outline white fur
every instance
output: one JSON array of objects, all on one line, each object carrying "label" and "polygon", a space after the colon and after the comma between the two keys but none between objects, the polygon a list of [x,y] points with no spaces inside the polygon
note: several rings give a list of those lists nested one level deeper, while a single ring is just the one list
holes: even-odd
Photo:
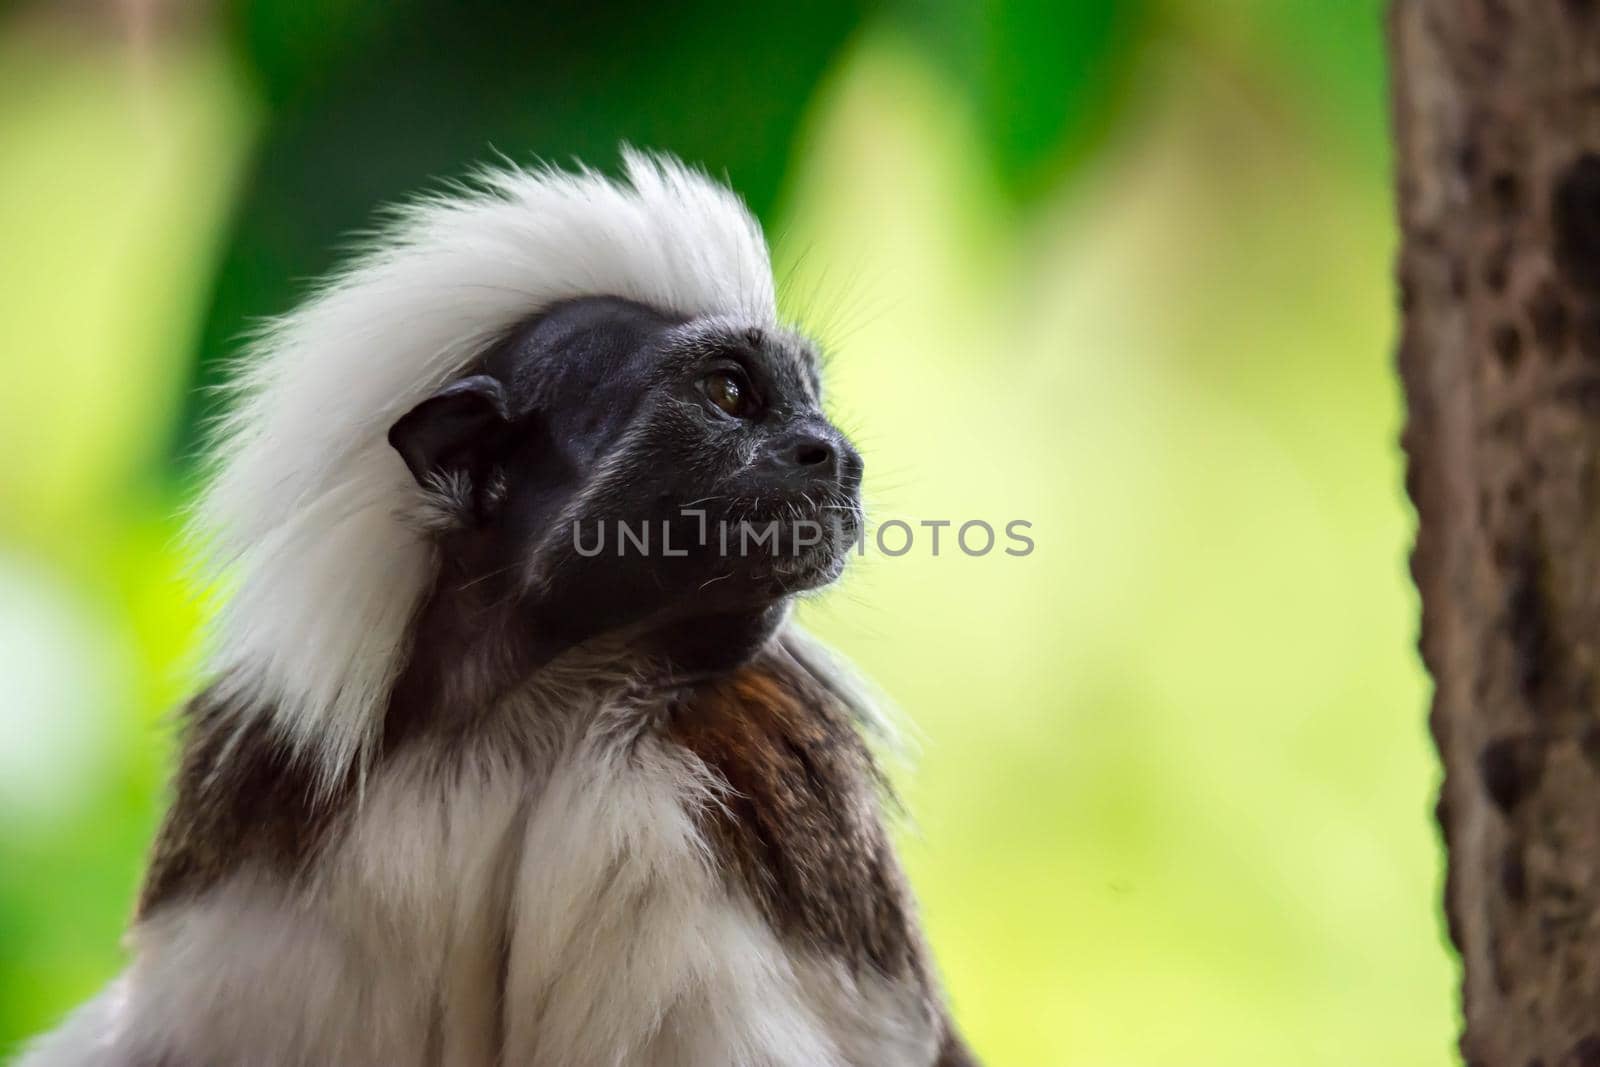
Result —
[{"label": "white fur", "polygon": [[675,161],[628,152],[623,183],[589,172],[503,170],[485,173],[471,186],[401,210],[387,235],[302,307],[267,327],[242,361],[235,404],[219,426],[217,468],[190,528],[209,562],[206,578],[221,596],[207,666],[248,704],[269,709],[286,740],[331,784],[371,753],[382,708],[402,657],[407,624],[435,566],[425,538],[403,515],[416,507],[417,491],[385,438],[387,427],[520,321],[559,300],[589,295],[630,297],[686,316],[729,315],[754,324],[777,324],[769,256],[757,223],[730,190]]},{"label": "white fur", "polygon": [[235,1064],[244,1067],[337,1063],[349,1067],[658,1065],[662,1067],[927,1067],[936,1058],[939,1030],[935,1008],[916,982],[855,973],[809,948],[780,941],[752,904],[717,871],[697,819],[724,787],[690,752],[639,727],[651,709],[636,702],[578,709],[560,733],[521,746],[488,741],[437,766],[420,757],[384,763],[375,773],[369,796],[316,883],[296,895],[244,873],[199,901],[159,916],[134,932],[138,957],[126,975],[123,1002],[98,1001],[21,1065]]}]

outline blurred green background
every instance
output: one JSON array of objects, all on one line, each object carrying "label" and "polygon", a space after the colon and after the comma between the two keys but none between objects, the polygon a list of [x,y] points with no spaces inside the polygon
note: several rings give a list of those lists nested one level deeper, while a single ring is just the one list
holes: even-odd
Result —
[{"label": "blurred green background", "polygon": [[171,713],[191,684],[200,613],[185,589],[175,516],[192,489],[192,452],[217,362],[253,317],[286,309],[380,204],[495,155],[614,164],[619,140],[670,149],[728,176],[768,223],[791,312],[829,345],[833,405],[864,446],[874,518],[1031,520],[1034,555],[868,557],[805,615],[867,669],[916,722],[922,752],[901,783],[914,818],[904,849],[961,1023],[990,1064],[1138,1067],[1453,1064],[1455,968],[1436,911],[1441,856],[1428,813],[1436,784],[1405,562],[1411,520],[1401,489],[1381,23],[1378,0],[939,0],[748,7],[489,2],[0,3],[0,857],[0,1053],[110,977],[171,756]]}]

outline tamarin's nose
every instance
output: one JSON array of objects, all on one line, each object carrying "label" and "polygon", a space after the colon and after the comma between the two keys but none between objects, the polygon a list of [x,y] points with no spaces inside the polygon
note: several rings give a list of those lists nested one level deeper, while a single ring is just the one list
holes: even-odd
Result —
[{"label": "tamarin's nose", "polygon": [[801,467],[836,466],[836,453],[832,443],[819,438],[807,437],[793,446],[792,462]]},{"label": "tamarin's nose", "polygon": [[806,483],[834,482],[849,493],[859,488],[863,467],[861,458],[850,444],[837,434],[806,430],[775,443],[770,453],[770,467],[787,481]]}]

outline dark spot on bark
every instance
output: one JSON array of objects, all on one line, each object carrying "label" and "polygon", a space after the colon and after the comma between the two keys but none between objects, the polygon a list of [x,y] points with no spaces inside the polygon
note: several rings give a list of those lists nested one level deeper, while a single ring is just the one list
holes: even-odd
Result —
[{"label": "dark spot on bark", "polygon": [[1521,192],[1520,182],[1515,174],[1509,171],[1503,170],[1498,172],[1491,178],[1489,187],[1490,195],[1496,209],[1505,217],[1515,214],[1520,204]]},{"label": "dark spot on bark", "polygon": [[1512,978],[1506,955],[1506,940],[1500,931],[1496,930],[1491,933],[1489,945],[1489,959],[1493,981],[1497,992],[1504,997],[1510,992],[1512,985]]},{"label": "dark spot on bark", "polygon": [[1497,357],[1502,367],[1508,372],[1514,370],[1520,360],[1522,352],[1522,341],[1521,334],[1515,326],[1509,323],[1501,323],[1494,328],[1492,336],[1492,344]]},{"label": "dark spot on bark", "polygon": [[1592,723],[1585,727],[1580,737],[1580,744],[1581,750],[1586,759],[1598,770],[1600,770],[1600,724]]},{"label": "dark spot on bark", "polygon": [[1455,162],[1458,170],[1462,177],[1471,180],[1475,178],[1479,172],[1481,158],[1477,143],[1470,139],[1462,142],[1457,146],[1455,154]]},{"label": "dark spot on bark", "polygon": [[[1500,35],[1496,33],[1482,35],[1469,40],[1466,45],[1472,56],[1477,60],[1491,73],[1496,71],[1502,66],[1504,57],[1504,44]],[[1484,13],[1497,21],[1503,21],[1505,17],[1503,10],[1497,15],[1494,5],[1491,0],[1483,6]]]},{"label": "dark spot on bark", "polygon": [[1405,491],[1408,498],[1414,502],[1419,501],[1422,484],[1420,465],[1414,461],[1408,461],[1405,468],[1403,478]]},{"label": "dark spot on bark", "polygon": [[1565,277],[1574,285],[1590,292],[1600,292],[1600,154],[1586,153],[1569,166],[1556,183],[1552,199],[1552,224],[1554,229],[1556,262]]},{"label": "dark spot on bark", "polygon": [[1498,294],[1504,291],[1508,282],[1510,254],[1509,244],[1503,242],[1498,245],[1485,257],[1483,265],[1483,281],[1491,292]]},{"label": "dark spot on bark", "polygon": [[1528,311],[1535,338],[1541,347],[1554,354],[1565,344],[1570,328],[1570,317],[1557,289],[1548,282],[1541,286],[1530,301]]},{"label": "dark spot on bark", "polygon": [[1579,314],[1574,332],[1578,350],[1585,358],[1600,361],[1600,308],[1586,307]]},{"label": "dark spot on bark", "polygon": [[1451,261],[1449,268],[1449,288],[1452,296],[1457,299],[1465,297],[1468,291],[1468,280],[1467,271],[1459,261]]},{"label": "dark spot on bark", "polygon": [[1526,430],[1526,416],[1521,409],[1511,409],[1496,416],[1489,422],[1488,431],[1491,435],[1505,440],[1520,441]]},{"label": "dark spot on bark", "polygon": [[1573,17],[1586,18],[1594,13],[1596,6],[1594,0],[1563,0],[1563,6]]},{"label": "dark spot on bark", "polygon": [[1579,1041],[1573,1050],[1573,1057],[1577,1067],[1600,1067],[1600,1035],[1591,1033]]},{"label": "dark spot on bark", "polygon": [[1531,737],[1503,737],[1486,745],[1480,753],[1478,762],[1480,777],[1489,797],[1503,814],[1510,814],[1537,786],[1543,770],[1543,755],[1541,742]]},{"label": "dark spot on bark", "polygon": [[1553,398],[1564,404],[1577,409],[1585,415],[1594,415],[1600,412],[1600,380],[1589,375],[1576,380],[1562,383],[1553,393]]},{"label": "dark spot on bark", "polygon": [[1537,537],[1530,533],[1515,554],[1515,562],[1509,579],[1505,613],[1505,625],[1515,660],[1515,675],[1520,692],[1530,705],[1536,705],[1542,695],[1550,671],[1549,662],[1552,655],[1550,627],[1548,618],[1549,608],[1544,588],[1544,566],[1537,549]]},{"label": "dark spot on bark", "polygon": [[[1568,882],[1554,881],[1544,888],[1546,895],[1563,903],[1571,904],[1576,902],[1580,896],[1578,889]],[[1554,824],[1547,815],[1542,831],[1548,836],[1554,834]]]},{"label": "dark spot on bark", "polygon": [[1511,542],[1502,537],[1497,537],[1492,540],[1491,551],[1491,559],[1496,569],[1502,571],[1508,570],[1516,563],[1516,551]]},{"label": "dark spot on bark", "polygon": [[1507,846],[1502,854],[1500,866],[1500,882],[1503,893],[1510,903],[1520,906],[1526,902],[1528,885],[1526,868],[1517,845],[1513,843]]}]

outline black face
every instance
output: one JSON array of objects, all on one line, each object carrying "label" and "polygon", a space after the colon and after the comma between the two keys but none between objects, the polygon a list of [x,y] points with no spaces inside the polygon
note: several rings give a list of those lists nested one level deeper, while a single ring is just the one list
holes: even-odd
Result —
[{"label": "black face", "polygon": [[793,336],[711,320],[683,321],[621,298],[587,298],[557,306],[488,354],[473,373],[449,385],[394,424],[389,437],[422,485],[448,489],[458,520],[440,537],[446,568],[440,584],[483,583],[503,602],[515,600],[529,637],[556,650],[604,633],[622,633],[677,658],[699,663],[742,658],[772,630],[789,595],[824,584],[838,575],[859,532],[862,459],[821,412],[815,357]]}]

